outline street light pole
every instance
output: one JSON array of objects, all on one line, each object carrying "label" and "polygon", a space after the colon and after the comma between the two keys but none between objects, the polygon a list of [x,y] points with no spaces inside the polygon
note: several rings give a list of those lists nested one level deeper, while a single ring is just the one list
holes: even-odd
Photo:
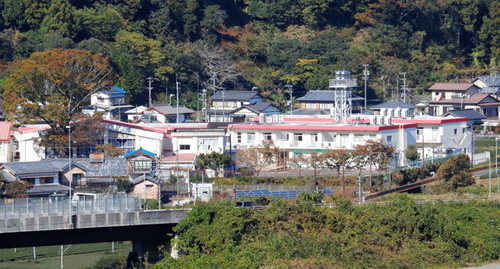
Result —
[{"label": "street light pole", "polygon": [[72,224],[72,177],[71,158],[71,126],[69,125],[65,127],[68,128],[69,132],[68,143],[68,161],[69,159],[68,164],[69,175],[68,179],[69,185],[69,223]]},{"label": "street light pole", "polygon": [[385,83],[385,79],[382,75],[381,79],[383,82],[383,100],[385,103],[386,97],[386,92]]},{"label": "street light pole", "polygon": [[489,158],[489,198],[491,198],[491,188],[492,190],[491,182],[492,184],[491,179],[491,158]]},{"label": "street light pole", "polygon": [[496,164],[496,168],[497,182],[498,194],[500,194],[500,179],[498,173],[498,155],[497,157],[498,151],[498,142],[499,138],[498,137],[495,139],[496,145],[495,158]]}]

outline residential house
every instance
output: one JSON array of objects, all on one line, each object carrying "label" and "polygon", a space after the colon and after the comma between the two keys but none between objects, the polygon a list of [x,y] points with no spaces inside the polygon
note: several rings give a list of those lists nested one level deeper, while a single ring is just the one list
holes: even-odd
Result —
[{"label": "residential house", "polygon": [[442,115],[450,110],[457,109],[472,109],[488,117],[498,116],[498,109],[500,106],[500,102],[495,97],[490,95],[487,93],[481,93],[478,86],[472,83],[436,83],[428,89],[432,94],[432,100],[429,101],[429,115]]},{"label": "residential house", "polygon": [[143,106],[139,106],[132,109],[128,110],[124,112],[127,116],[127,121],[130,122],[136,122],[140,121],[141,118],[144,113],[144,111],[148,109],[148,107]]},{"label": "residential house", "polygon": [[495,71],[493,74],[480,76],[472,82],[480,89],[481,94],[482,93],[488,93],[493,95],[497,98],[499,97],[500,85],[500,77]]},{"label": "residential house", "polygon": [[132,180],[133,185],[133,189],[130,195],[134,197],[139,197],[142,199],[158,199],[159,193],[159,185],[158,181],[147,175],[141,175]]},{"label": "residential house", "polygon": [[472,127],[474,125],[482,124],[484,119],[488,118],[487,117],[480,113],[472,109],[458,109],[456,110],[451,110],[444,114],[443,113],[443,117],[463,118],[467,118],[468,120],[468,125]]},{"label": "residential house", "polygon": [[215,129],[201,128],[197,129],[187,128],[183,129],[179,128],[173,131],[169,134],[167,136],[171,138],[165,145],[164,151],[160,160],[160,169],[158,169],[163,178],[168,177],[176,172],[174,170],[178,167],[183,170],[191,170],[195,168],[196,158],[199,154],[209,154],[214,151],[221,153],[227,152],[231,145],[229,145],[226,136],[226,128],[219,128]]},{"label": "residential house", "polygon": [[101,157],[96,158],[95,154],[91,154],[90,158],[78,158],[74,160],[79,163],[88,168],[86,176],[86,184],[85,188],[91,190],[104,190],[114,182],[118,177],[125,178],[129,178],[127,163],[126,159],[122,157],[104,157],[101,152]]},{"label": "residential house", "polygon": [[385,116],[392,117],[410,117],[414,116],[415,112],[416,106],[398,101],[389,101],[377,105],[371,106],[370,109],[375,111],[375,115]]},{"label": "residential house", "polygon": [[123,113],[133,107],[132,105],[127,105],[125,96],[127,92],[117,86],[113,86],[108,89],[103,89],[91,95],[91,105],[83,109],[83,113],[92,116],[96,112],[102,113],[104,119],[116,119],[120,120]]},{"label": "residential house", "polygon": [[50,159],[34,162],[22,162],[6,163],[0,167],[0,171],[4,177],[4,182],[8,183],[16,180],[19,181],[25,181],[33,185],[26,193],[31,197],[42,196],[65,195],[69,192],[69,180],[71,172],[71,188],[75,188],[86,185],[86,175],[89,170],[78,162],[72,161],[71,164],[71,171],[68,169],[70,166],[69,160],[59,159]]},{"label": "residential house", "polygon": [[[293,111],[293,115],[322,115],[331,115],[334,108],[335,108],[336,104],[339,104],[341,98],[338,90],[313,90],[308,92],[304,97],[298,98],[301,108]],[[363,104],[364,99],[358,96],[354,95],[350,95],[345,102],[349,103],[351,113],[358,113],[362,112]]]},{"label": "residential house", "polygon": [[[141,119],[142,122],[148,122],[171,123],[181,123],[185,122],[189,120],[194,111],[184,106],[178,106],[180,107],[168,105],[155,105],[147,109],[144,112]],[[179,115],[179,118],[177,122],[177,115]]]},{"label": "residential house", "polygon": [[429,104],[430,108],[428,111],[434,115],[442,115],[451,110],[458,109],[472,109],[482,114],[487,117],[496,117],[499,115],[498,111],[500,107],[500,101],[493,96],[489,94],[485,93],[476,93],[465,99],[446,99],[430,101]]},{"label": "residential house", "polygon": [[230,115],[237,109],[245,106],[252,105],[257,103],[262,102],[262,96],[256,91],[225,91],[219,90],[212,95],[210,99],[212,102],[212,107],[205,111],[206,116],[209,120],[209,122],[233,122],[233,119]]},{"label": "residential house", "polygon": [[13,123],[11,122],[0,121],[0,163],[13,162],[14,156],[14,138],[12,130],[13,126]]},{"label": "residential house", "polygon": [[156,164],[156,154],[141,148],[126,154],[124,156],[127,162],[128,172],[131,176],[133,180],[137,177],[136,175],[146,174],[154,177],[154,175]]},{"label": "residential house", "polygon": [[[232,122],[250,122],[254,120],[252,119],[261,115],[269,116],[276,115],[280,115],[281,111],[275,106],[268,102],[259,102],[250,105],[246,105],[242,107],[238,108],[231,113],[231,117],[233,117]],[[234,120],[234,118],[242,118],[242,120]]]}]

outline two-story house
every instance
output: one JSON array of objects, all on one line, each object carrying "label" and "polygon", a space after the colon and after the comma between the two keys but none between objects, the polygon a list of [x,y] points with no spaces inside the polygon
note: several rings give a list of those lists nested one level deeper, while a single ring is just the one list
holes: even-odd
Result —
[{"label": "two-story house", "polygon": [[140,175],[146,174],[154,177],[155,168],[156,166],[155,160],[156,154],[152,152],[146,150],[142,148],[136,150],[128,153],[123,156],[127,160],[128,172],[133,179]]},{"label": "two-story house", "polygon": [[481,93],[478,87],[472,83],[436,83],[428,89],[432,94],[432,99],[429,103],[429,115],[442,115],[451,110],[456,109],[472,109],[488,117],[498,116],[498,110],[500,106],[500,101],[493,96],[487,93]]},{"label": "two-story house", "polygon": [[281,113],[279,109],[270,103],[263,102],[262,97],[257,91],[223,91],[219,90],[210,98],[212,102],[212,107],[204,112],[209,122],[242,122],[251,120],[252,118],[261,114],[270,115],[280,114]]},{"label": "two-story house", "polygon": [[[320,114],[328,115],[332,114],[332,109],[334,109],[336,105],[339,101],[340,95],[338,97],[339,91],[333,90],[311,90],[304,96],[298,99],[301,106],[300,109],[294,110],[292,115],[313,115],[311,114],[322,115]],[[351,108],[351,113],[359,113],[362,111],[364,99],[360,97],[355,95],[351,95],[343,102],[347,102]]]},{"label": "two-story house", "polygon": [[72,188],[75,188],[86,185],[86,176],[88,169],[79,163],[72,161],[70,170],[69,160],[59,159],[49,159],[35,162],[22,162],[6,163],[0,167],[0,171],[4,177],[4,182],[7,184],[13,181],[25,181],[31,184],[32,186],[27,192],[28,196],[33,197],[60,195],[67,195],[69,188],[70,173],[71,175],[71,182]]},{"label": "two-story house", "polygon": [[252,122],[253,118],[258,117],[261,115],[269,116],[282,114],[281,113],[280,109],[268,102],[259,102],[250,105],[246,105],[242,107],[238,108],[232,112],[231,116],[233,117],[233,122]]},{"label": "two-story house", "polygon": [[113,86],[108,89],[103,89],[91,95],[91,99],[90,106],[83,109],[83,113],[92,116],[96,112],[102,113],[104,119],[116,119],[120,120],[123,113],[133,107],[132,105],[127,105],[125,96],[127,92],[124,90],[116,86]]}]

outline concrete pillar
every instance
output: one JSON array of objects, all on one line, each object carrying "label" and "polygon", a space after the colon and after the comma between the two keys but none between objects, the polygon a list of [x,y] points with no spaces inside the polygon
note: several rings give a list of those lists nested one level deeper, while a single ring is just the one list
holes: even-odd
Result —
[{"label": "concrete pillar", "polygon": [[132,251],[136,253],[139,259],[139,260],[151,262],[155,262],[159,261],[164,258],[165,254],[169,255],[171,248],[170,237],[167,241],[159,240],[139,240],[133,241]]}]

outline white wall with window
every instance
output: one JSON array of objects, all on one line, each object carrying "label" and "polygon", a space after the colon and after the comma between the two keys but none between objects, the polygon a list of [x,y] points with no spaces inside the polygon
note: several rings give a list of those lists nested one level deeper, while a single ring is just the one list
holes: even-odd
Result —
[{"label": "white wall with window", "polygon": [[[229,139],[225,137],[225,129],[199,129],[195,131],[191,130],[182,130],[180,129],[176,132],[171,132],[171,137],[172,149],[175,153],[178,149],[180,153],[208,154],[214,151],[223,153],[222,152],[229,149],[229,144],[227,143],[226,148],[224,148],[226,140],[229,141]],[[237,135],[235,132],[233,141],[234,145],[237,145]]]}]

